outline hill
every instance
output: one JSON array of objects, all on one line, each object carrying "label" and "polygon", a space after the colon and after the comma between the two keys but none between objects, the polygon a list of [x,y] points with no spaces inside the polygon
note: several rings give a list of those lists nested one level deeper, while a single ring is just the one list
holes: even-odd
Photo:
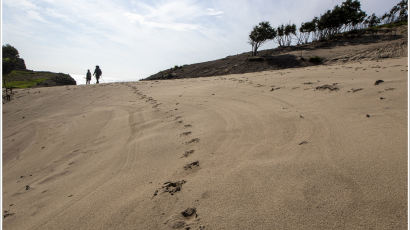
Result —
[{"label": "hill", "polygon": [[282,47],[260,51],[257,57],[252,57],[250,52],[230,56],[217,60],[187,65],[179,66],[162,71],[148,77],[143,80],[157,80],[187,78],[204,77],[231,74],[238,74],[261,71],[310,66],[320,64],[328,64],[340,61],[372,60],[391,57],[398,57],[407,56],[407,25],[391,26],[386,25],[359,31],[350,32],[338,35],[335,39],[328,41],[320,41],[298,46]]},{"label": "hill", "polygon": [[[2,62],[2,72],[3,88],[17,88],[40,87],[48,86],[69,85],[76,85],[76,81],[72,77],[67,74],[60,73],[56,73],[44,71],[39,71],[27,70],[24,59],[21,58],[17,49],[11,45],[7,44],[2,46],[2,53],[3,57]],[[7,89],[6,92],[7,95]]]},{"label": "hill", "polygon": [[19,88],[42,87],[55,86],[66,85],[76,85],[76,82],[70,75],[62,73],[56,73],[44,71],[20,70],[14,70],[6,76],[5,75],[6,82],[5,86],[9,88]]}]

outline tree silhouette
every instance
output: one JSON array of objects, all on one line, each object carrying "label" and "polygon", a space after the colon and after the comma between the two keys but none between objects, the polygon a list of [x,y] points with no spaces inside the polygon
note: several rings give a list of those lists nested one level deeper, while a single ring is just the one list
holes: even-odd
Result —
[{"label": "tree silhouette", "polygon": [[276,37],[278,44],[280,47],[284,46],[284,42],[285,30],[285,26],[283,25],[281,25],[277,27],[277,37]]},{"label": "tree silhouette", "polygon": [[382,18],[383,22],[388,24],[393,22],[400,21],[407,21],[408,15],[408,0],[402,0],[396,5],[388,12],[383,15]]},{"label": "tree silhouette", "polygon": [[255,26],[249,35],[249,43],[251,44],[252,48],[252,56],[256,56],[258,48],[265,42],[269,40],[274,39],[276,35],[276,33],[275,29],[271,27],[270,23],[266,21],[262,22],[261,22],[256,26]]},{"label": "tree silhouette", "polygon": [[378,18],[373,12],[373,14],[367,17],[364,22],[367,26],[368,27],[373,27],[379,24],[381,20],[382,19]]},{"label": "tree silhouette", "polygon": [[285,38],[284,41],[286,46],[290,46],[292,41],[292,35],[296,35],[296,25],[294,24],[288,24],[285,26],[284,33],[285,36],[283,37]]},{"label": "tree silhouette", "polygon": [[17,49],[9,44],[7,44],[2,46],[2,52],[3,58],[19,58],[19,53]]},{"label": "tree silhouette", "polygon": [[2,71],[3,75],[5,75],[9,73],[16,68],[19,56],[19,54],[16,48],[8,44],[2,46],[2,57],[3,55],[2,63]]}]

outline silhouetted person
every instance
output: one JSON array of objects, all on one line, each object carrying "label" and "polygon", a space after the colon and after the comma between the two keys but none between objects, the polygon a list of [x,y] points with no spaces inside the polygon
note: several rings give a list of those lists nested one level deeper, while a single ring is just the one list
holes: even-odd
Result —
[{"label": "silhouetted person", "polygon": [[96,82],[97,80],[96,84],[100,83],[99,82],[99,79],[102,74],[102,72],[98,65],[96,67],[93,75],[97,76],[96,77]]},{"label": "silhouetted person", "polygon": [[88,68],[86,76],[86,84],[90,84],[91,78],[92,76],[90,71]]}]

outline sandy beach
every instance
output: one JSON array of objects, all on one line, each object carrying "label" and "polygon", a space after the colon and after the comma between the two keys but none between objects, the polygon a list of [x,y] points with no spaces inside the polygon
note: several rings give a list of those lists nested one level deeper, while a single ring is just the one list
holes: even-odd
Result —
[{"label": "sandy beach", "polygon": [[[278,229],[407,229],[407,57],[362,61],[251,73],[189,79],[51,87],[18,90],[12,101],[3,105],[3,229],[11,229]],[[377,80],[385,81],[374,85]]]}]

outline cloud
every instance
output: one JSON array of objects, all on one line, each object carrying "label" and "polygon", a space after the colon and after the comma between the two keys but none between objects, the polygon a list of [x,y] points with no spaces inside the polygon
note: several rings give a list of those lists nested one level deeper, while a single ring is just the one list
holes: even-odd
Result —
[{"label": "cloud", "polygon": [[223,11],[219,11],[212,8],[208,8],[206,9],[206,13],[207,15],[216,16],[220,16],[224,13]]},{"label": "cloud", "polygon": [[200,26],[196,24],[190,23],[184,23],[168,21],[163,20],[157,21],[150,19],[149,17],[140,15],[135,13],[125,12],[124,15],[128,18],[131,23],[137,23],[141,25],[141,26],[145,26],[151,28],[156,28],[173,30],[178,31],[195,30],[199,28],[200,28]]},{"label": "cloud", "polygon": [[37,5],[36,5],[32,2],[28,0],[3,0],[3,3],[8,6],[12,7],[26,10],[33,9],[38,9]]},{"label": "cloud", "polygon": [[26,11],[28,19],[35,20],[36,20],[43,23],[47,23],[47,22],[37,11],[33,10],[30,10]]},{"label": "cloud", "polygon": [[[336,4],[340,4],[344,0],[312,0],[307,4],[301,0],[290,1],[286,0],[235,0],[211,0],[207,1],[191,0],[57,0],[3,0],[3,42],[13,44],[19,51],[29,68],[71,73],[81,73],[99,63],[107,79],[129,79],[140,78],[172,66],[212,60],[230,55],[249,51],[248,35],[253,26],[262,21],[269,21],[274,26],[290,22],[298,24],[319,15]],[[386,12],[399,1],[371,0],[363,0],[363,9],[370,12]],[[268,41],[261,49],[273,48],[277,44]]]}]

